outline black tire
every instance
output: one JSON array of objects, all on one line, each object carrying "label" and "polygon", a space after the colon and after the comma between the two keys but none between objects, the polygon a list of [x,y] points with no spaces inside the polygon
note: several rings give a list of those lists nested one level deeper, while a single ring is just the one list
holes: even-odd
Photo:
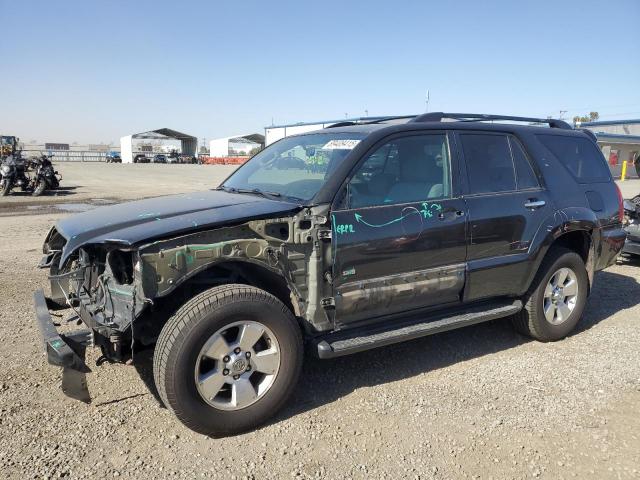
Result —
[{"label": "black tire", "polygon": [[[575,327],[581,318],[587,301],[589,286],[588,274],[582,257],[575,252],[566,248],[552,247],[543,261],[528,292],[523,298],[524,308],[511,319],[516,330],[521,333],[543,342],[555,341],[566,337]],[[566,320],[558,324],[553,324],[546,319],[543,308],[545,288],[555,273],[562,268],[569,268],[575,273],[578,285],[578,290],[575,306]]]},{"label": "black tire", "polygon": [[10,179],[3,179],[1,183],[0,194],[0,196],[7,196],[11,190],[12,186],[12,183]]},{"label": "black tire", "polygon": [[32,196],[40,196],[45,190],[47,185],[45,181],[40,181],[36,186],[32,194]]},{"label": "black tire", "polygon": [[[279,410],[294,390],[302,367],[303,353],[301,331],[291,311],[276,297],[260,289],[244,285],[234,284],[212,288],[196,296],[181,307],[169,320],[161,332],[155,349],[153,366],[155,383],[162,401],[186,427],[203,434],[213,436],[231,435],[252,429],[263,423]],[[269,389],[253,403],[239,410],[224,410],[216,408],[205,401],[197,389],[194,374],[198,358],[205,342],[221,329],[239,320],[249,320],[259,322],[273,332],[279,345],[284,346],[280,351],[279,369]]]}]

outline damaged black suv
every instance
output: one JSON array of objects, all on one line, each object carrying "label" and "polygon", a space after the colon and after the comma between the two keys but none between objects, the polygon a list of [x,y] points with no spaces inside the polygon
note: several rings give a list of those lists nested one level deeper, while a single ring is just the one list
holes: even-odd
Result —
[{"label": "damaged black suv", "polygon": [[[42,291],[35,292],[35,304],[49,362],[63,367],[63,391],[87,401],[85,347],[98,346],[105,360],[134,363],[140,350],[154,345],[154,378],[161,400],[189,428],[209,435],[224,435],[251,429],[273,415],[291,394],[300,373],[305,346],[323,360],[503,317],[510,317],[518,331],[544,342],[562,339],[576,326],[583,312],[595,272],[612,264],[624,243],[621,197],[592,135],[574,129],[562,121],[488,115],[430,113],[411,117],[387,117],[363,123],[342,123],[323,130],[285,138],[265,148],[214,190],[144,200],[96,209],[60,220],[48,234],[40,267],[48,268],[52,291],[47,299]],[[71,307],[88,329],[64,334],[57,332],[48,310]]]}]

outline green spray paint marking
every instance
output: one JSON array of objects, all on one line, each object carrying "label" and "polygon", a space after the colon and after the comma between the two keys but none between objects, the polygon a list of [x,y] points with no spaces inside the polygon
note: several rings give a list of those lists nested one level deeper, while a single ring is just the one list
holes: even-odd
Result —
[{"label": "green spray paint marking", "polygon": [[357,213],[354,214],[356,221],[363,224],[373,228],[380,228],[388,226],[401,221],[406,218],[416,214],[422,215],[425,218],[429,218],[433,217],[434,211],[441,211],[443,207],[439,204],[433,204],[429,205],[428,203],[424,202],[422,204],[422,209],[412,211],[406,214],[384,223],[380,224],[372,224],[364,220],[361,214]]},{"label": "green spray paint marking", "polygon": [[341,235],[346,234],[355,233],[355,230],[353,224],[340,224],[335,227],[337,233]]},{"label": "green spray paint marking", "polygon": [[332,224],[334,231],[337,235],[341,235],[355,233],[355,230],[353,224],[339,224],[336,222],[335,215],[332,215]]}]

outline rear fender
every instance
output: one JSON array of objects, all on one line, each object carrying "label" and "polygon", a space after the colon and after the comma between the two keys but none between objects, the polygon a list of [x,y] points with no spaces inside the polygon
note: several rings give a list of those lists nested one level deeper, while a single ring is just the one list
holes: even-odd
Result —
[{"label": "rear fender", "polygon": [[553,244],[561,237],[571,232],[581,231],[586,233],[590,239],[590,244],[586,264],[590,279],[592,283],[595,260],[595,253],[601,240],[601,235],[596,215],[590,209],[573,207],[559,210],[547,218],[540,226],[529,249],[530,267],[526,277],[523,294],[528,290],[544,258]]}]

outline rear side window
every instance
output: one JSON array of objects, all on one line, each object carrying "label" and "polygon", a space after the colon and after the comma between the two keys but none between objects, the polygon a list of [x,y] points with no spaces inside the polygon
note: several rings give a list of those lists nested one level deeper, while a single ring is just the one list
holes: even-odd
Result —
[{"label": "rear side window", "polygon": [[523,149],[519,142],[514,138],[510,136],[510,143],[516,172],[517,182],[517,186],[519,190],[537,188],[539,188],[539,182]]},{"label": "rear side window", "polygon": [[591,183],[611,180],[608,168],[601,153],[595,144],[589,139],[577,137],[571,137],[556,135],[536,135],[540,141],[569,171],[576,179],[579,183]]},{"label": "rear side window", "polygon": [[517,190],[513,163],[508,138],[504,135],[470,134],[460,134],[461,141],[465,159],[470,189],[470,193],[485,193],[509,191]]}]

